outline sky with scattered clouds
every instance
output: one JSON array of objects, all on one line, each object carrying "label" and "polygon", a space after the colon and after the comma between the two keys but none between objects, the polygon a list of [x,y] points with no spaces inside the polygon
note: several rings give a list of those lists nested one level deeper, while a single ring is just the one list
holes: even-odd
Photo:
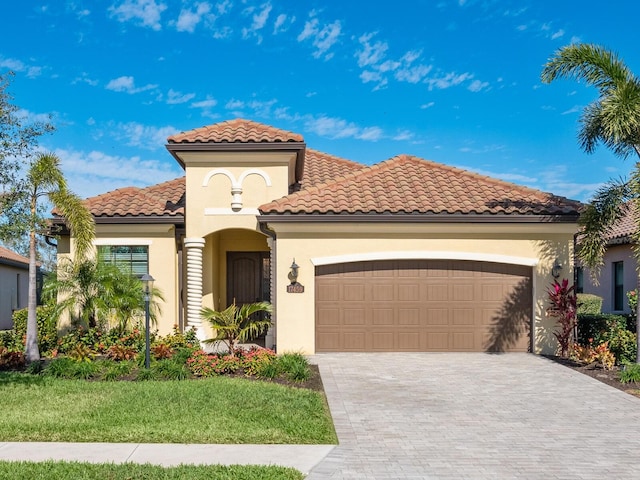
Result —
[{"label": "sky with scattered clouds", "polygon": [[596,43],[612,49],[640,76],[637,26],[631,20],[640,14],[640,4],[633,0],[561,0],[411,0],[387,1],[187,0],[19,0],[3,4],[3,40],[0,44],[0,72],[16,72],[10,91],[22,114],[34,120],[50,117],[57,131],[41,140],[41,146],[59,156],[72,189],[84,198],[129,185],[146,187],[184,174],[165,148],[168,135],[240,116],[302,134],[308,147],[371,165],[403,152],[580,200],[588,200],[597,187],[608,180],[628,175],[634,159],[620,160],[601,146],[593,155],[582,152],[576,140],[581,110],[596,98],[596,90],[566,79],[544,86],[540,81],[541,67],[558,48],[574,42]]}]

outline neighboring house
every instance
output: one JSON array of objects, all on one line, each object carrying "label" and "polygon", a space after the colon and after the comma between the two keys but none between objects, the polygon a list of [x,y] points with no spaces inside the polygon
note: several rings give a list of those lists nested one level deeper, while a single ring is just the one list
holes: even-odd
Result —
[{"label": "neighboring house", "polygon": [[[270,300],[274,305],[273,326],[262,342],[278,350],[308,353],[339,351],[556,351],[555,320],[546,315],[546,290],[552,281],[551,268],[558,261],[564,268],[562,275],[572,279],[573,235],[577,227],[579,202],[403,154],[370,167],[307,148],[301,135],[250,121],[237,119],[173,135],[165,146],[185,171],[186,176],[145,188],[126,187],[85,200],[96,220],[96,246],[101,254],[130,265],[137,274],[150,273],[166,297],[159,327],[166,334],[176,322],[183,328],[195,327],[201,339],[212,335],[208,325],[201,324],[200,307],[222,308],[232,303]],[[60,256],[70,255],[70,238],[62,236],[58,243]]]},{"label": "neighboring house", "polygon": [[579,266],[576,270],[576,289],[578,293],[588,293],[597,295],[603,298],[602,309],[603,313],[631,313],[626,293],[637,288],[638,280],[637,263],[634,256],[632,236],[635,230],[635,221],[631,212],[627,211],[626,215],[613,225],[607,234],[607,244],[602,266],[596,280],[593,279],[589,268]]},{"label": "neighboring house", "polygon": [[27,307],[28,297],[28,279],[29,259],[1,246],[0,247],[0,330],[11,329],[13,325],[12,315],[15,310]]}]

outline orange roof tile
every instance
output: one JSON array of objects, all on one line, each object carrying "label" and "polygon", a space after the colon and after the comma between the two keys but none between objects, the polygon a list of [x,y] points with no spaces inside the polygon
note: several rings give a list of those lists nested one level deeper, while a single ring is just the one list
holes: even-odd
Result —
[{"label": "orange roof tile", "polygon": [[236,119],[202,127],[168,137],[168,143],[260,143],[264,142],[268,143],[283,142],[303,142],[303,137],[298,134],[259,123],[243,119]]},{"label": "orange roof tile", "polygon": [[86,199],[85,203],[95,217],[155,216],[167,216],[172,217],[184,215],[185,178],[181,177],[163,183],[144,188],[132,187],[127,187]]},{"label": "orange roof tile", "polygon": [[305,156],[304,175],[302,181],[302,190],[317,184],[334,180],[338,176],[367,167],[365,165],[311,149],[306,149]]},{"label": "orange roof tile", "polygon": [[448,166],[406,155],[400,155],[382,163],[355,171],[344,176],[335,178],[331,181],[313,186],[261,206],[260,211],[265,214],[292,213],[296,214],[317,213],[335,213],[453,214],[493,214],[540,215],[577,214],[580,203],[533,189],[513,184]]},{"label": "orange roof tile", "polygon": [[624,206],[624,212],[622,217],[610,227],[605,236],[606,240],[611,244],[620,244],[629,243],[632,241],[632,237],[636,230],[636,224],[634,212],[635,210],[630,202]]},{"label": "orange roof tile", "polygon": [[4,263],[1,261],[4,260],[14,263],[24,264],[24,265],[28,266],[29,262],[29,258],[25,257],[14,252],[4,247],[0,246],[0,263]]}]

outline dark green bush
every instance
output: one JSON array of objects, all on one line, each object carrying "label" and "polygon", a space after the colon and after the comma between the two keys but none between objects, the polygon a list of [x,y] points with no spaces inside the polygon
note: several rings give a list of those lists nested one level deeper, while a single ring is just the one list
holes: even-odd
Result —
[{"label": "dark green bush", "polygon": [[611,329],[613,325],[617,325],[621,328],[626,328],[627,320],[625,316],[609,314],[601,314],[597,315],[577,315],[577,342],[582,345],[587,345],[591,343],[598,346],[608,340],[609,335],[608,333]]},{"label": "dark green bush", "polygon": [[603,298],[596,295],[591,294],[579,293],[577,296],[577,315],[597,315],[601,314]]},{"label": "dark green bush", "polygon": [[[52,351],[56,347],[58,339],[57,319],[53,314],[54,306],[37,306],[38,343],[40,354]],[[23,345],[27,327],[27,317],[28,313],[27,309],[22,309],[14,312],[13,317],[14,326],[13,331],[17,338],[19,338]]]},{"label": "dark green bush", "polygon": [[620,381],[623,383],[640,383],[640,364],[630,364],[625,367],[620,373]]}]

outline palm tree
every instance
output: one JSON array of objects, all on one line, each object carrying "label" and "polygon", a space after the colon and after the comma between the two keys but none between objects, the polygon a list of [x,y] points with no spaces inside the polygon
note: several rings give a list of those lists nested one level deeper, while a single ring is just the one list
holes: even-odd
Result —
[{"label": "palm tree", "polygon": [[[638,241],[640,232],[640,81],[616,54],[600,46],[588,44],[576,44],[562,47],[549,60],[542,70],[541,78],[544,83],[549,83],[559,78],[571,78],[597,88],[600,96],[585,108],[580,118],[581,127],[578,136],[581,147],[588,153],[593,153],[600,142],[611,150],[615,155],[625,159],[635,153],[637,159],[630,180],[614,180],[598,190],[581,215],[580,223],[582,227],[578,255],[582,262],[597,276],[602,265],[606,244],[606,234],[613,224],[624,216],[630,207],[636,222],[636,232],[634,240],[635,261],[640,262],[640,250]],[[637,322],[638,346],[640,346],[640,322]],[[640,318],[640,304],[636,314],[636,319]],[[640,363],[640,348],[638,348],[637,362]]]},{"label": "palm tree", "polygon": [[214,338],[205,340],[205,343],[214,343],[222,341],[227,344],[229,351],[233,356],[237,344],[254,338],[268,329],[271,325],[271,321],[269,318],[263,319],[258,313],[265,312],[269,315],[272,311],[272,307],[270,303],[266,302],[259,302],[244,304],[237,306],[234,302],[224,310],[218,311],[205,306],[201,311],[202,318],[207,320],[216,331],[216,335]]},{"label": "palm tree", "polygon": [[[144,315],[144,295],[141,280],[115,265],[92,258],[75,262],[71,260],[61,261],[57,273],[47,276],[43,290],[43,299],[57,301],[54,312],[58,318],[65,313],[68,313],[73,323],[79,323],[87,327],[103,326],[115,328],[122,334],[129,328],[131,321]],[[157,323],[157,318],[161,311],[158,300],[165,301],[159,288],[154,287],[150,296],[150,319],[153,325]]]},{"label": "palm tree", "polygon": [[65,178],[60,167],[60,161],[58,157],[49,153],[40,153],[30,164],[26,176],[25,188],[21,193],[22,201],[28,203],[27,209],[28,215],[25,219],[25,228],[29,233],[29,266],[28,309],[25,357],[29,363],[40,359],[37,338],[36,304],[36,243],[37,235],[46,233],[46,223],[42,213],[41,201],[46,198],[62,216],[66,224],[74,233],[74,250],[75,258],[79,260],[85,258],[92,245],[92,241],[95,236],[95,227],[93,217],[80,198],[68,190]]}]

